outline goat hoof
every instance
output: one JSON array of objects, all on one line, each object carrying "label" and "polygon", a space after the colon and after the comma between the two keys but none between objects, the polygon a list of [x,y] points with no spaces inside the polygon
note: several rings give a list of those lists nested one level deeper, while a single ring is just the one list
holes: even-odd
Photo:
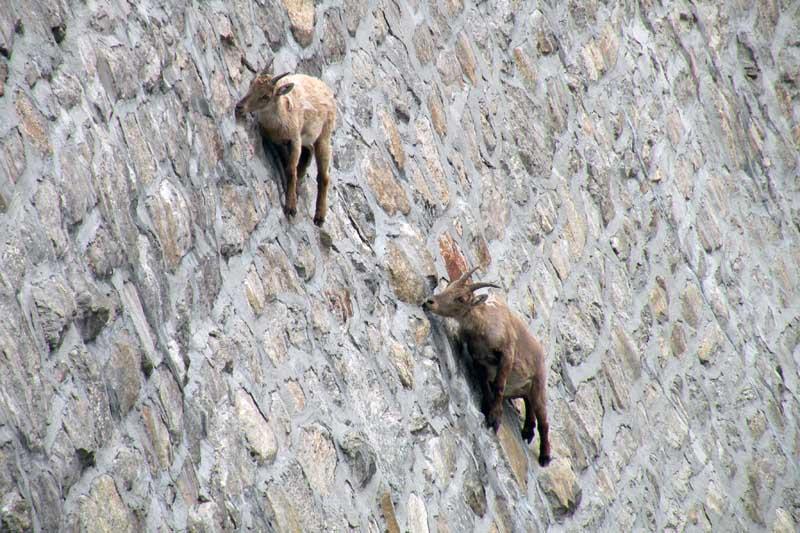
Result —
[{"label": "goat hoof", "polygon": [[534,435],[534,432],[532,428],[530,431],[523,430],[522,433],[522,437],[529,445],[533,439]]},{"label": "goat hoof", "polygon": [[316,216],[315,216],[313,220],[314,224],[319,227],[321,227],[324,223],[324,217]]},{"label": "goat hoof", "polygon": [[297,211],[295,207],[290,207],[286,206],[285,208],[284,206],[284,211],[287,217],[291,217],[295,216]]},{"label": "goat hoof", "polygon": [[539,464],[541,467],[545,467],[550,463],[551,459],[552,458],[548,455],[540,455],[538,460]]}]

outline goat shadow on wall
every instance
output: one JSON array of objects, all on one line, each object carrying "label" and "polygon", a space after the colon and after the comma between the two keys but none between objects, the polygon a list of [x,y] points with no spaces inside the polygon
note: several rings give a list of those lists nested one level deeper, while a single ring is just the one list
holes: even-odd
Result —
[{"label": "goat shadow on wall", "polygon": [[[478,411],[482,412],[481,407],[484,401],[479,373],[475,369],[474,361],[466,343],[456,334],[449,332],[442,319],[432,317],[427,313],[431,326],[433,342],[436,350],[440,357],[440,368],[452,398],[455,391],[453,377],[460,375],[465,375],[470,394],[466,401],[475,401]],[[448,361],[449,355],[444,354],[451,354],[454,360],[452,364]],[[456,393],[455,397],[460,396]]]},{"label": "goat shadow on wall", "polygon": [[[282,146],[269,140],[258,123],[255,128],[256,137],[260,139],[264,154],[264,165],[273,169],[277,169],[277,172],[268,172],[269,176],[277,186],[280,198],[276,207],[282,210],[285,204],[289,177],[284,158],[288,158],[289,144]],[[308,158],[308,165],[305,173],[302,177],[298,174],[297,188],[298,192],[297,202],[302,204],[304,196],[300,194],[305,180],[310,179],[316,180],[316,158],[313,148],[301,146],[301,159]],[[312,209],[315,198],[311,197]],[[296,215],[291,220],[298,219]]]},{"label": "goat shadow on wall", "polygon": [[[255,129],[263,149],[265,166],[271,166],[273,170],[278,171],[268,172],[269,178],[273,180],[279,192],[279,203],[276,207],[281,210],[284,204],[288,180],[285,165],[281,157],[280,148],[274,143],[267,139],[260,126],[257,124]],[[300,185],[300,180],[298,180],[298,189]]]}]

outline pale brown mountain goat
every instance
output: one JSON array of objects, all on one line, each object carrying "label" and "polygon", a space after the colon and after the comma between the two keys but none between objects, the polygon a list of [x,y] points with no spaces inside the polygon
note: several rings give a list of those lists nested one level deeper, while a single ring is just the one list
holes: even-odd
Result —
[{"label": "pale brown mountain goat", "polygon": [[238,119],[245,113],[255,113],[264,135],[277,146],[287,174],[286,197],[284,211],[288,217],[296,215],[297,187],[298,179],[302,179],[309,165],[313,148],[317,166],[317,181],[318,185],[314,223],[319,226],[323,225],[327,210],[327,192],[330,180],[328,170],[331,157],[331,138],[336,119],[336,104],[331,90],[322,80],[306,75],[285,73],[275,76],[271,74],[272,59],[252,81],[247,93],[236,105],[235,114]]},{"label": "pale brown mountain goat", "polygon": [[478,369],[484,397],[484,411],[488,425],[497,431],[501,421],[504,398],[523,398],[525,405],[525,419],[522,431],[523,438],[530,443],[538,422],[540,440],[539,463],[544,467],[550,462],[549,429],[546,406],[546,384],[547,380],[545,356],[542,345],[528,330],[521,318],[510,310],[505,303],[493,295],[476,295],[474,291],[487,287],[499,288],[492,283],[466,283],[477,268],[473,268],[448,285],[441,293],[432,296],[423,304],[423,308],[441,316],[453,318],[459,322],[459,335],[466,342]]}]

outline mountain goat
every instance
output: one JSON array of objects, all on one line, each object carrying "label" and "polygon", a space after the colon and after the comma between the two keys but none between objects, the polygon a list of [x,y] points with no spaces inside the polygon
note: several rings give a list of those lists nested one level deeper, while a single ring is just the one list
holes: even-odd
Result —
[{"label": "mountain goat", "polygon": [[539,464],[544,467],[550,462],[549,428],[546,406],[546,367],[544,350],[541,344],[528,330],[521,318],[510,310],[506,304],[493,295],[474,295],[478,289],[489,287],[500,288],[490,283],[466,283],[477,268],[473,268],[448,285],[441,293],[432,296],[422,304],[424,309],[438,315],[458,320],[460,337],[466,342],[478,369],[484,398],[484,411],[488,425],[497,431],[501,421],[504,398],[523,398],[525,405],[525,419],[522,431],[523,438],[530,443],[538,422],[540,440]]},{"label": "mountain goat", "polygon": [[336,104],[331,90],[322,80],[306,75],[285,73],[275,76],[271,74],[272,59],[252,81],[247,93],[235,106],[235,114],[238,119],[246,113],[255,113],[264,135],[277,146],[287,175],[287,184],[284,211],[288,217],[296,215],[297,187],[298,179],[302,179],[309,165],[313,148],[317,166],[317,195],[314,222],[318,227],[324,223],[327,210],[327,192],[330,181],[328,169],[331,158],[331,140],[336,118]]}]

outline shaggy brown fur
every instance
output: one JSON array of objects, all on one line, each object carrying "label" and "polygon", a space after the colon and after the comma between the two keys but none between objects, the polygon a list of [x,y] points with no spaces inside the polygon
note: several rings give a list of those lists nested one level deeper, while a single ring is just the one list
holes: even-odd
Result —
[{"label": "shaggy brown fur", "polygon": [[538,422],[540,441],[539,464],[545,466],[550,462],[549,429],[546,406],[546,377],[545,355],[542,345],[528,330],[521,318],[512,312],[504,302],[493,295],[475,295],[474,291],[486,287],[498,287],[490,283],[466,283],[477,268],[473,268],[451,283],[441,293],[434,295],[422,305],[425,309],[439,315],[456,319],[460,327],[460,335],[466,342],[481,375],[481,383],[484,395],[484,410],[488,425],[496,431],[499,427],[502,414],[502,403],[504,398],[523,398],[525,405],[525,420],[521,434],[528,443],[532,440],[535,427]]},{"label": "shaggy brown fur", "polygon": [[287,175],[286,199],[284,209],[287,216],[296,215],[297,179],[302,179],[310,163],[312,147],[317,165],[317,179],[318,187],[314,223],[319,226],[323,225],[327,210],[327,193],[330,181],[328,170],[331,158],[331,138],[336,118],[336,107],[332,91],[324,82],[316,78],[301,74],[290,75],[286,73],[276,76],[270,73],[271,61],[252,82],[247,93],[236,105],[236,116],[240,117],[245,113],[256,113],[264,135],[278,147]]}]

